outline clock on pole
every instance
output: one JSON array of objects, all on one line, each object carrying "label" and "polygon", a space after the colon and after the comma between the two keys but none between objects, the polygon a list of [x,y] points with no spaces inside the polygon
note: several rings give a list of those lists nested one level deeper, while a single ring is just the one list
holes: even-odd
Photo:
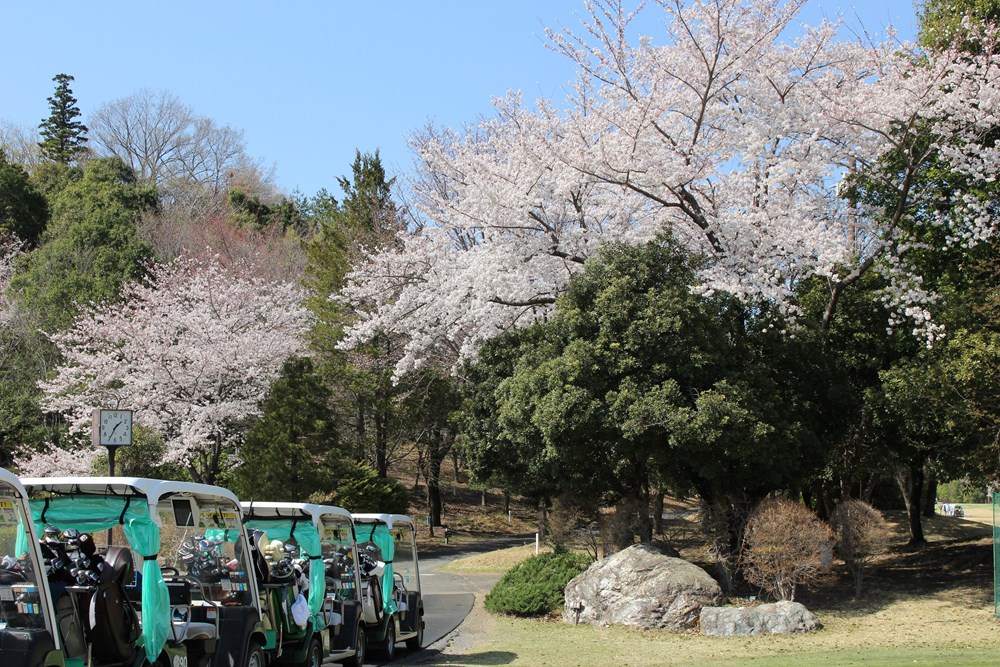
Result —
[{"label": "clock on pole", "polygon": [[115,451],[118,447],[131,445],[133,437],[133,411],[117,409],[94,409],[92,419],[92,441],[95,446],[103,446],[108,448],[109,460],[109,476],[114,476]]}]

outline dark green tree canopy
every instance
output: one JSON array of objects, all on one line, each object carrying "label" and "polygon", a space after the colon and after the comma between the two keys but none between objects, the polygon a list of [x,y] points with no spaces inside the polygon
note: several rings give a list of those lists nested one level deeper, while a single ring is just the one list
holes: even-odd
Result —
[{"label": "dark green tree canopy", "polygon": [[40,132],[43,139],[39,144],[42,153],[47,159],[64,164],[70,164],[87,151],[87,127],[78,120],[81,114],[69,83],[75,79],[71,76],[60,72],[53,78],[56,88],[53,96],[48,98],[51,114],[39,124]]},{"label": "dark green tree canopy", "polygon": [[105,158],[88,161],[84,168],[82,178],[69,184],[53,198],[51,223],[43,236],[41,248],[28,255],[18,268],[11,282],[12,291],[28,311],[35,313],[42,328],[50,332],[66,327],[74,320],[78,304],[117,299],[124,283],[143,276],[147,262],[152,259],[151,247],[137,236],[136,226],[143,211],[155,208],[156,198],[153,188],[138,185],[132,170],[118,158]]},{"label": "dark green tree canopy", "polygon": [[301,501],[315,493],[327,493],[336,488],[337,484],[351,465],[339,434],[334,414],[330,406],[330,392],[316,372],[312,361],[307,358],[292,358],[286,362],[278,379],[272,384],[269,395],[263,404],[261,417],[252,424],[240,453],[243,463],[233,474],[232,485],[240,497],[283,501]]},{"label": "dark green tree canopy", "polygon": [[4,152],[0,149],[0,241],[12,234],[22,241],[34,246],[44,229],[48,219],[48,205],[44,196],[30,181],[27,173],[21,166],[8,161]]},{"label": "dark green tree canopy", "polygon": [[518,336],[522,341],[505,349],[488,345],[469,378],[482,384],[470,394],[464,436],[479,477],[486,479],[491,469],[508,478],[546,469],[562,491],[611,503],[630,498],[649,499],[654,480],[662,480],[678,492],[697,492],[706,502],[727,505],[735,499],[752,499],[788,485],[817,461],[812,398],[802,390],[812,381],[796,345],[766,323],[777,321],[762,306],[748,307],[727,296],[702,297],[691,289],[697,264],[669,238],[641,246],[609,245],[572,281],[552,320]]}]

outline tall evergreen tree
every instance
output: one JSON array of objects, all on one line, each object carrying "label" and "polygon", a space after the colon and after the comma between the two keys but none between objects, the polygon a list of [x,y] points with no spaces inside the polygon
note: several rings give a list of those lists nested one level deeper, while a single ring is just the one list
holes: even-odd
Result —
[{"label": "tall evergreen tree", "polygon": [[335,347],[342,337],[344,325],[357,316],[343,305],[330,300],[329,296],[340,291],[346,274],[363,259],[366,250],[385,248],[401,227],[400,214],[391,196],[391,189],[394,179],[387,176],[377,151],[372,154],[358,152],[352,165],[352,175],[337,179],[345,197],[339,202],[323,192],[316,202],[316,222],[319,230],[308,244],[307,284],[317,295],[309,302],[319,321],[311,334],[312,344],[319,355],[321,368],[331,383],[343,387],[337,394],[346,397],[340,408],[351,431],[344,434],[352,443],[356,457],[370,463],[380,477],[387,476],[393,453],[406,438],[398,413],[398,398],[405,393],[406,388],[392,385],[392,371],[400,353],[399,340],[387,334],[378,334],[366,345],[345,354]]},{"label": "tall evergreen tree", "polygon": [[42,153],[47,159],[63,164],[71,164],[86,150],[88,128],[77,119],[82,115],[68,83],[75,77],[60,72],[53,79],[56,83],[55,94],[48,98],[51,111],[49,117],[42,121],[39,126],[43,140],[39,144]]}]

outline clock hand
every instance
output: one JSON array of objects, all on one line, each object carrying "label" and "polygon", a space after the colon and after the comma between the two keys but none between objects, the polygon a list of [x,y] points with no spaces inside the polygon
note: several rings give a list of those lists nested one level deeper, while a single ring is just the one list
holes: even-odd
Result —
[{"label": "clock hand", "polygon": [[119,427],[123,425],[124,422],[120,421],[114,426],[114,427],[110,433],[109,438],[114,436],[115,432]]}]

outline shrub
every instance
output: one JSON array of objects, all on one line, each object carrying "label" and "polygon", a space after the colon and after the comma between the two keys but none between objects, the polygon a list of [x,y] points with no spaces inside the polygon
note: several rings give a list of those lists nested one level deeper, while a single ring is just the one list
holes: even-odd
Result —
[{"label": "shrub", "polygon": [[886,550],[890,535],[889,527],[881,513],[863,500],[849,499],[840,503],[831,515],[831,522],[836,540],[836,552],[843,559],[854,579],[856,597],[861,595],[865,571],[872,560]]},{"label": "shrub", "polygon": [[829,568],[833,535],[831,529],[810,510],[800,503],[782,499],[768,499],[759,504],[752,514],[746,526],[741,559],[747,581],[762,588],[778,599],[793,600],[797,586],[818,580]]},{"label": "shrub", "polygon": [[559,611],[564,603],[564,589],[571,579],[586,569],[590,562],[589,557],[562,549],[553,552],[532,556],[509,570],[497,583],[484,600],[485,608],[493,613],[528,617],[545,615]]},{"label": "shrub", "polygon": [[394,479],[379,477],[373,468],[364,463],[356,463],[348,470],[338,482],[333,492],[312,494],[308,501],[323,504],[328,504],[343,507],[354,513],[387,513],[406,514],[408,510],[408,495],[404,486]]}]

